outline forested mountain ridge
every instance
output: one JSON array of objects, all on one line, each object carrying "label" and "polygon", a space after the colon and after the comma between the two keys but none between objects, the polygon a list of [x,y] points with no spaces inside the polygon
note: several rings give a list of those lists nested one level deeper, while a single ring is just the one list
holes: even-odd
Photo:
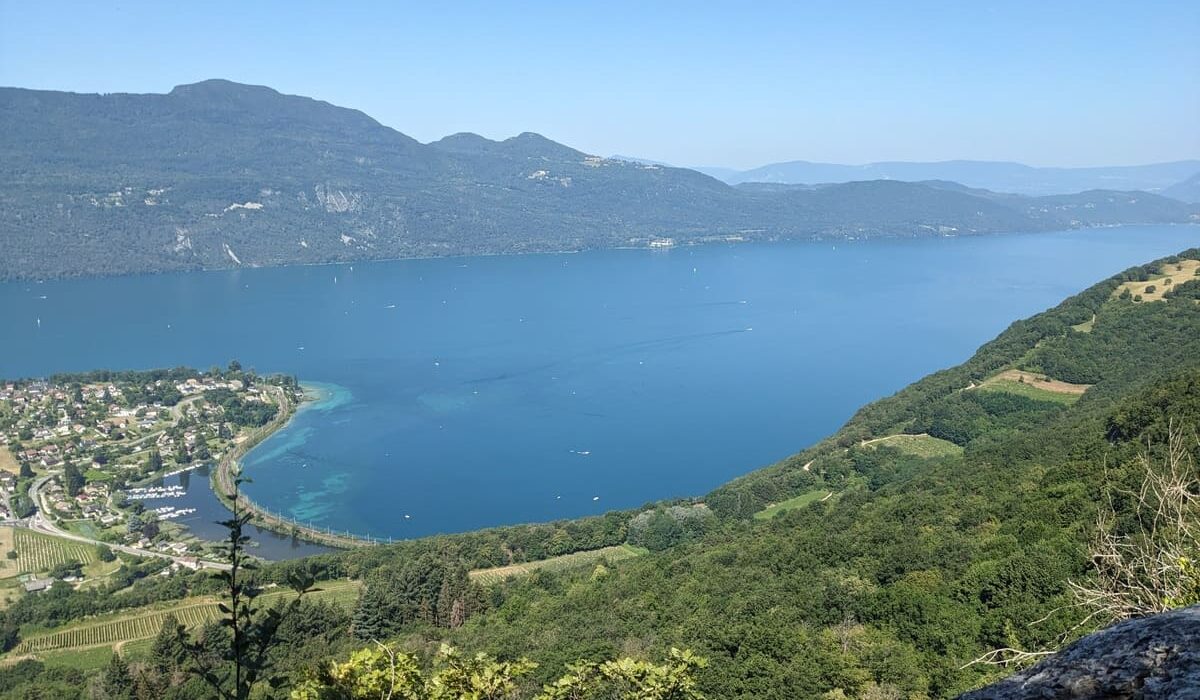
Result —
[{"label": "forested mountain ridge", "polygon": [[785,191],[734,188],[695,171],[592,156],[529,132],[499,142],[461,133],[425,145],[356,111],[260,87],[214,80],[176,88],[167,94],[83,94],[0,88],[0,174],[6,185],[0,193],[0,279],[145,272],[469,254],[514,253],[647,245],[655,238],[671,238],[682,244],[712,241],[828,237],[911,236],[1042,230],[1127,223],[1181,223],[1199,220],[1197,206],[1143,193],[1096,191],[1060,198],[1023,198],[901,182],[860,182]]},{"label": "forested mountain ridge", "polygon": [[[936,373],[862,409],[838,432],[790,459],[743,477],[692,503],[660,504],[632,513],[431,538],[268,566],[261,575],[281,583],[300,568],[324,578],[362,578],[366,588],[350,614],[314,604],[292,623],[274,655],[279,673],[297,683],[314,665],[386,638],[427,659],[442,640],[504,659],[530,658],[538,663],[515,697],[530,697],[575,659],[664,658],[671,647],[690,649],[709,662],[695,671],[698,687],[710,698],[951,697],[1006,674],[1002,668],[969,662],[994,649],[1047,650],[1089,631],[1068,583],[1094,580],[1090,551],[1100,507],[1112,501],[1123,531],[1135,532],[1139,522],[1119,494],[1138,485],[1140,455],[1161,456],[1171,426],[1196,432],[1200,419],[1200,252],[1195,249],[1118,274],[1040,314],[1017,322],[961,365]],[[6,612],[9,623],[31,631],[135,596],[142,601],[213,590],[203,574],[195,578],[148,581],[116,596],[83,591],[23,599]],[[624,540],[652,551],[643,556],[482,584],[469,578],[468,570],[616,544]],[[25,689],[81,685],[82,678],[28,661],[0,689],[7,697],[29,697]],[[154,697],[204,697],[190,681],[177,683]],[[1194,467],[1200,448],[1193,437],[1185,446]]]}]

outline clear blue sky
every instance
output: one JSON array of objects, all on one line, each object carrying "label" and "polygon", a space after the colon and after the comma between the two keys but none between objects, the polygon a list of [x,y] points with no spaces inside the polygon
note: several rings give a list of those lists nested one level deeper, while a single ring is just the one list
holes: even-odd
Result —
[{"label": "clear blue sky", "polygon": [[791,159],[857,163],[878,160],[1003,159],[1042,165],[1128,164],[1200,157],[1200,2],[918,1],[838,2],[437,2],[77,2],[0,0],[0,85],[89,92],[165,92],[175,85],[215,77],[259,84],[356,108],[424,142],[461,130],[496,138],[533,130],[591,153],[640,156],[679,164],[745,167]]}]

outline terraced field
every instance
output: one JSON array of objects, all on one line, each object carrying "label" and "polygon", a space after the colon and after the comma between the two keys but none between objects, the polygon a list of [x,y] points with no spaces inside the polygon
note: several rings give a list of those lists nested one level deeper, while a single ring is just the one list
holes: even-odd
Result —
[{"label": "terraced field", "polygon": [[219,616],[219,611],[214,603],[208,602],[189,606],[157,611],[135,616],[126,616],[106,622],[68,628],[23,641],[16,649],[16,653],[23,654],[65,649],[78,649],[109,645],[123,641],[150,638],[157,634],[167,616],[172,613],[188,628],[198,627]]},{"label": "terraced field", "polygon": [[603,561],[610,563],[632,558],[648,553],[648,550],[626,544],[594,550],[573,553],[531,562],[471,571],[469,575],[472,580],[484,585],[491,585],[512,577],[526,575],[537,570],[557,571],[567,569],[594,565]]},{"label": "terraced field", "polygon": [[[0,559],[0,578],[12,577],[24,573],[35,573],[48,571],[56,565],[68,561],[78,561],[84,564],[92,563],[98,557],[95,547],[89,544],[71,541],[21,528],[6,528],[0,528],[0,548],[4,549]],[[16,559],[9,559],[5,556],[10,549],[18,554]]]},{"label": "terraced field", "polygon": [[[15,656],[72,649],[87,649],[152,638],[157,634],[166,618],[173,613],[186,628],[196,628],[220,616],[216,599],[205,597],[187,599],[174,606],[158,606],[136,609],[118,614],[105,616],[25,639],[12,651]],[[354,605],[361,584],[357,581],[333,581],[320,584],[308,597],[335,603],[348,608]],[[290,590],[279,590],[264,594],[259,600],[266,602],[294,595]]]}]

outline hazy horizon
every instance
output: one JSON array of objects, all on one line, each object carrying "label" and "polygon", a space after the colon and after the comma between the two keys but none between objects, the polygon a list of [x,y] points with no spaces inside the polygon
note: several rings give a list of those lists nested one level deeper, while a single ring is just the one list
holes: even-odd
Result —
[{"label": "hazy horizon", "polygon": [[133,2],[114,8],[0,0],[0,85],[90,93],[165,93],[176,85],[216,78],[261,85],[363,111],[380,122],[426,143],[463,130],[500,140],[529,130],[598,156],[624,155],[691,167],[745,169],[786,161],[858,164],[886,161],[988,160],[1051,167],[1138,165],[1200,158],[1200,42],[1200,5],[1185,2],[1017,4],[989,8],[932,3],[770,4],[744,10],[730,3],[698,8],[679,3],[595,7],[533,2],[511,9],[477,3],[445,8],[368,3],[331,12],[318,4],[248,5],[213,3],[162,13],[149,3]]}]

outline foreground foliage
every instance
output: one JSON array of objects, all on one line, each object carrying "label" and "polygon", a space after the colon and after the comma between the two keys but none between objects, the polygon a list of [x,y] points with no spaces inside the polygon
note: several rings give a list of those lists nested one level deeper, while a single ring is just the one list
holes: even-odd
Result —
[{"label": "foreground foliage", "polygon": [[[399,700],[497,700],[530,696],[522,693],[522,681],[537,665],[524,659],[507,662],[497,661],[483,653],[467,658],[452,647],[442,645],[436,668],[428,675],[423,675],[418,658],[379,643],[375,648],[365,648],[352,653],[346,662],[324,665],[292,691],[291,700],[364,700],[378,698],[395,698]],[[705,661],[689,652],[672,649],[669,660],[661,665],[627,658],[602,663],[584,662],[570,666],[567,674],[544,687],[535,700],[578,700],[616,698],[631,700],[703,700],[693,677],[693,670],[704,667]]]}]

